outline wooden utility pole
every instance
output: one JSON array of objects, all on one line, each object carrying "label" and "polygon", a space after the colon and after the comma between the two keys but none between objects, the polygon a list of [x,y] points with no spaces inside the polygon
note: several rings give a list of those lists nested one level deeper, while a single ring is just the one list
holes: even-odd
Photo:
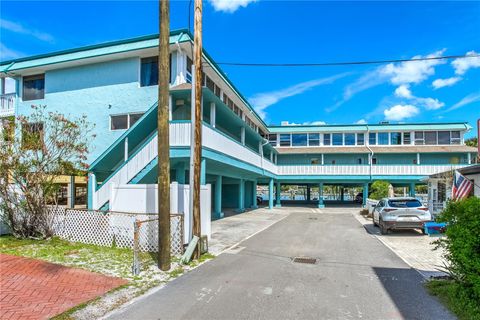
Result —
[{"label": "wooden utility pole", "polygon": [[[195,89],[194,142],[193,167],[194,165],[193,190],[193,235],[201,238],[201,225],[200,202],[200,184],[201,166],[202,150],[201,146],[202,142],[202,80],[203,77],[202,72],[202,0],[195,0],[194,9],[194,63],[195,71],[194,83]],[[194,255],[197,259],[200,255],[200,241]]]},{"label": "wooden utility pole", "polygon": [[160,0],[160,13],[159,22],[160,26],[159,41],[158,70],[158,116],[157,120],[158,124],[158,221],[158,265],[161,270],[165,271],[170,269],[170,172],[169,141],[169,77],[170,73],[169,62],[169,36],[170,32],[169,23],[169,0]]}]

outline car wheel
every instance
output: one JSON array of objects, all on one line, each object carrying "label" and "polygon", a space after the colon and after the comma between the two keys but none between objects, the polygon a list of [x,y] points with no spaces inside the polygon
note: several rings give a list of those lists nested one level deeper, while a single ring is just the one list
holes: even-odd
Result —
[{"label": "car wheel", "polygon": [[372,219],[374,227],[378,227],[378,225],[375,221],[374,212],[372,215]]},{"label": "car wheel", "polygon": [[386,235],[388,232],[388,230],[384,224],[382,220],[383,219],[379,219],[379,223],[380,231],[382,235]]}]

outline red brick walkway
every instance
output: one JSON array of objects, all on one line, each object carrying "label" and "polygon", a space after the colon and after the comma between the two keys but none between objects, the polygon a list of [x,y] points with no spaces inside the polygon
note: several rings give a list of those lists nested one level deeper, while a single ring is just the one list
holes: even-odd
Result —
[{"label": "red brick walkway", "polygon": [[17,319],[47,319],[63,312],[79,304],[97,297],[114,288],[128,282],[123,279],[105,276],[84,270],[50,263],[39,260],[9,255],[0,254],[0,319],[4,320]]}]

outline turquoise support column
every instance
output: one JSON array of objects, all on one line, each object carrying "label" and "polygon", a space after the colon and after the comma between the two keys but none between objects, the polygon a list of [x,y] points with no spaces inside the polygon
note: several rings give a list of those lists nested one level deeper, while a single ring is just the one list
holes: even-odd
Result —
[{"label": "turquoise support column", "polygon": [[323,183],[319,183],[319,193],[318,208],[323,208],[325,207],[323,199]]},{"label": "turquoise support column", "polygon": [[253,198],[252,207],[253,209],[257,209],[258,208],[257,203],[257,181],[255,180],[253,180],[252,185],[252,200]]},{"label": "turquoise support column", "polygon": [[341,190],[341,202],[344,202],[344,188],[342,185]]},{"label": "turquoise support column", "polygon": [[274,187],[274,183],[273,179],[270,179],[269,184],[269,209],[273,209],[274,202],[273,201],[274,193],[273,191]]},{"label": "turquoise support column", "polygon": [[238,212],[244,212],[245,210],[245,183],[244,179],[240,179],[238,197]]},{"label": "turquoise support column", "polygon": [[307,200],[306,198],[308,204],[309,202],[310,204],[311,198],[311,192],[310,185],[307,185]]},{"label": "turquoise support column", "polygon": [[185,184],[185,163],[183,162],[181,162],[176,166],[175,171],[175,180],[180,184]]},{"label": "turquoise support column", "polygon": [[214,209],[214,216],[217,220],[224,217],[224,215],[222,211],[222,180],[223,180],[221,175],[216,176],[215,188]]},{"label": "turquoise support column", "polygon": [[409,192],[411,197],[415,197],[416,195],[415,187],[415,183],[413,181],[411,184],[410,182]]},{"label": "turquoise support column", "polygon": [[205,185],[206,183],[206,160],[207,159],[203,158],[201,160],[201,170],[200,183],[201,185]]},{"label": "turquoise support column", "polygon": [[363,190],[363,198],[362,203],[363,207],[366,207],[368,195],[369,190],[368,192],[369,185],[368,183],[364,183]]},{"label": "turquoise support column", "polygon": [[276,186],[276,202],[275,206],[277,207],[281,207],[281,185],[279,181],[277,181]]}]

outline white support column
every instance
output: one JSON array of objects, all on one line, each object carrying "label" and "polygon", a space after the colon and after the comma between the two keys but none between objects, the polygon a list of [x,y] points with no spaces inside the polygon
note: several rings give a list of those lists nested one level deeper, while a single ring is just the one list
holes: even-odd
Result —
[{"label": "white support column", "polygon": [[262,141],[259,141],[258,149],[258,153],[259,153],[262,158],[263,156],[263,148]]},{"label": "white support column", "polygon": [[324,155],[322,152],[321,157],[321,165],[324,165]]},{"label": "white support column", "polygon": [[216,127],[216,106],[214,102],[211,102],[210,105],[210,120],[212,127]]},{"label": "white support column", "polygon": [[417,153],[417,165],[420,165],[421,163],[420,153]]},{"label": "white support column", "polygon": [[469,165],[470,165],[472,161],[471,157],[471,153],[467,153],[467,161]]},{"label": "white support column", "polygon": [[169,95],[169,121],[172,121],[173,105],[173,100],[172,95]]},{"label": "white support column", "polygon": [[273,164],[273,155],[274,155],[272,151],[270,154],[270,160]]},{"label": "white support column", "polygon": [[126,137],[124,141],[124,161],[126,162],[128,159],[129,154],[128,153],[128,137]]}]

